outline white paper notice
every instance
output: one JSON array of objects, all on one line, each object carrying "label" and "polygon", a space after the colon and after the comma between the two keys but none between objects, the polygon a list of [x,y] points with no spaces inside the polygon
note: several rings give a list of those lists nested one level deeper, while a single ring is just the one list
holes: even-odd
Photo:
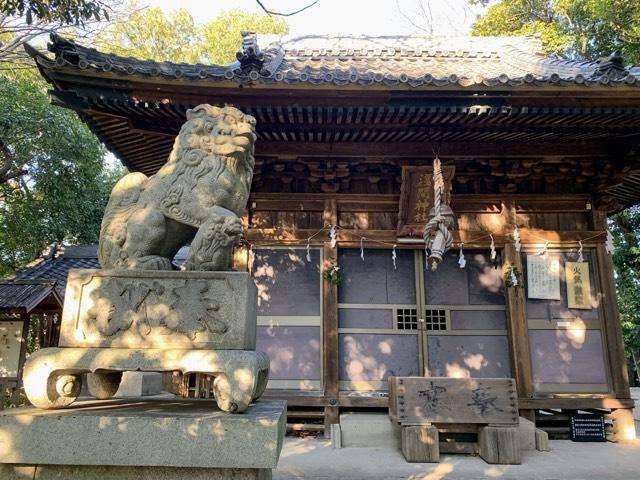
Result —
[{"label": "white paper notice", "polygon": [[545,256],[529,254],[527,256],[527,274],[528,298],[540,299],[561,300],[560,285],[560,256],[549,254]]}]

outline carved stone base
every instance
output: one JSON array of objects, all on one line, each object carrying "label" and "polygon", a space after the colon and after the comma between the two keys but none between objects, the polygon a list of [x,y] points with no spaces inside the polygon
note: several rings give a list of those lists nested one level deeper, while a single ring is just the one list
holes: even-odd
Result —
[{"label": "carved stone base", "polygon": [[122,348],[178,348],[255,350],[257,289],[249,274],[245,272],[205,272],[78,269],[70,271],[65,296],[65,302],[61,326],[60,346],[91,348],[115,347]]},{"label": "carved stone base", "polygon": [[65,408],[72,404],[79,395],[81,387],[81,374],[88,373],[90,391],[99,399],[109,398],[117,391],[122,371],[132,371],[205,373],[215,377],[213,388],[218,407],[225,412],[244,412],[251,402],[260,397],[266,387],[269,370],[269,359],[263,352],[235,350],[137,349],[113,348],[46,348],[31,354],[25,365],[24,380],[25,393],[32,404],[43,409]]}]

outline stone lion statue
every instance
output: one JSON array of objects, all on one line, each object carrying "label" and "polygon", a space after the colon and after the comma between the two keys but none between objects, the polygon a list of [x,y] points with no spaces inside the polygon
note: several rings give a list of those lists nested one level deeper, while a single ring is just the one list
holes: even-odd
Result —
[{"label": "stone lion statue", "polygon": [[98,252],[99,261],[103,268],[166,270],[174,268],[170,262],[181,247],[191,242],[186,268],[190,270],[231,270],[233,250],[239,241],[242,231],[240,216],[247,203],[251,185],[254,165],[255,119],[230,106],[222,108],[204,104],[187,112],[187,120],[177,136],[167,163],[155,175],[148,177],[141,173],[129,173],[114,186],[102,222]]}]

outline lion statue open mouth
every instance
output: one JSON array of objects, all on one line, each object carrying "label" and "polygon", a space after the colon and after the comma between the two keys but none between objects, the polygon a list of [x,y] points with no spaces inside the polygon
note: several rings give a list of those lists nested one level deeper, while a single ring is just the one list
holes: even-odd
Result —
[{"label": "lion statue open mouth", "polygon": [[242,231],[240,216],[248,201],[254,166],[255,119],[230,106],[222,108],[204,104],[187,112],[187,120],[177,136],[167,163],[151,178],[139,172],[128,174],[114,186],[102,222],[98,253],[100,263],[103,268],[166,270],[173,269],[171,261],[181,247],[191,242],[186,268],[190,270],[231,270],[233,250],[239,241]]}]

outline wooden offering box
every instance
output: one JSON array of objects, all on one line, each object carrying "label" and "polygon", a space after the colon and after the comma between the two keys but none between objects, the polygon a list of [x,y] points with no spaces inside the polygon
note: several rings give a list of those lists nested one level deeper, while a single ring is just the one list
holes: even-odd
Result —
[{"label": "wooden offering box", "polygon": [[478,433],[479,454],[487,463],[504,464],[520,464],[520,450],[517,437],[518,415],[517,397],[514,379],[486,379],[423,377],[389,377],[389,412],[391,419],[401,426],[401,448],[408,462],[439,462],[439,437],[438,428],[454,425],[468,425]]}]

